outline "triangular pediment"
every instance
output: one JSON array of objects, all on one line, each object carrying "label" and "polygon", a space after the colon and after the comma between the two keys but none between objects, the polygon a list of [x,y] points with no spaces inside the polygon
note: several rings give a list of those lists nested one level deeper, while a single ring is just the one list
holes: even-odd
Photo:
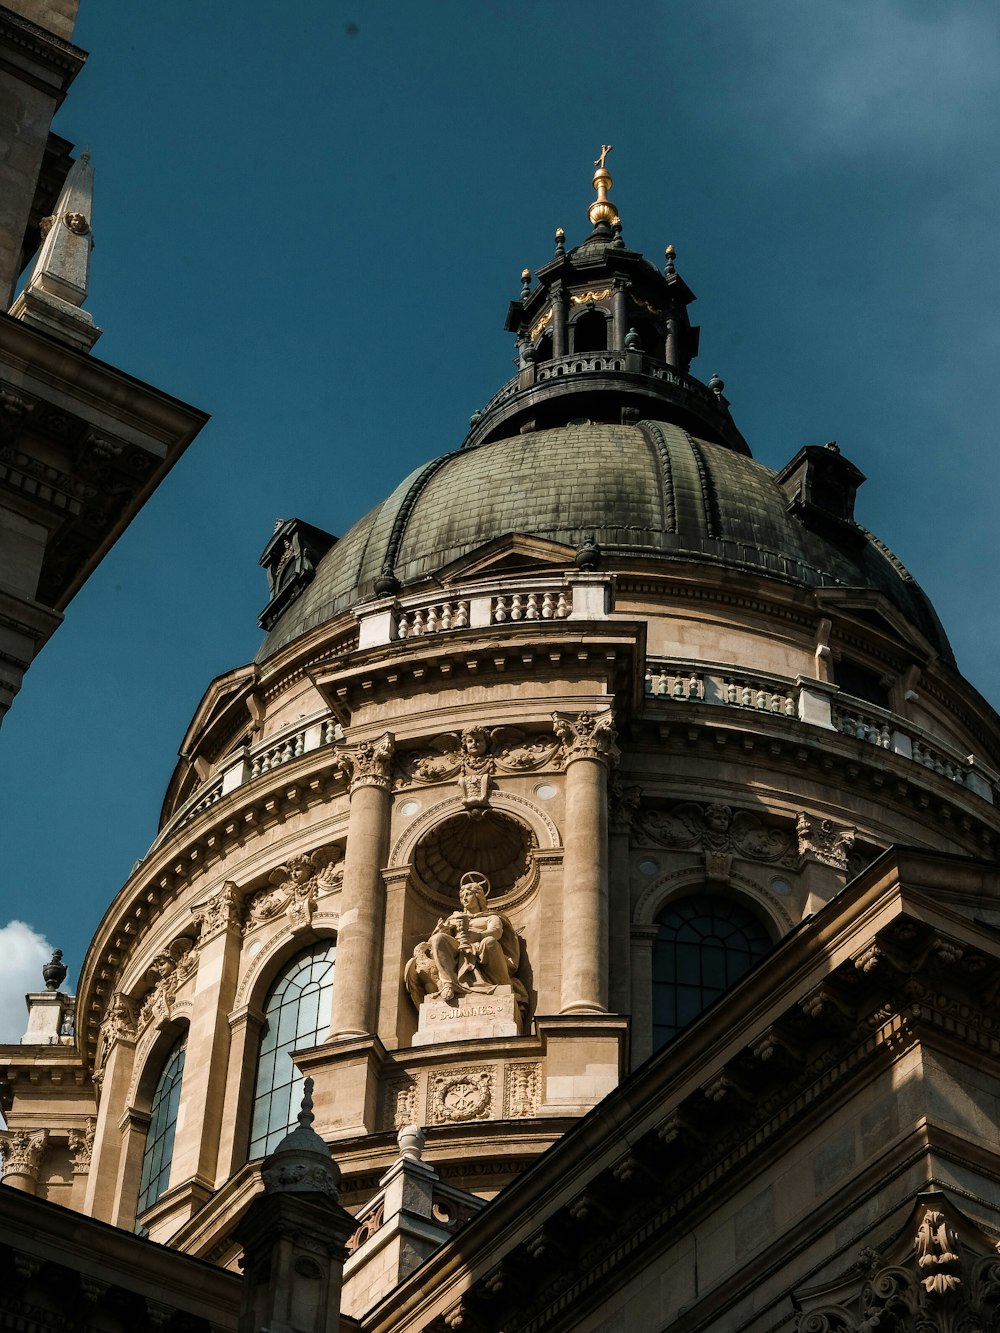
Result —
[{"label": "triangular pediment", "polygon": [[520,533],[510,533],[493,539],[449,564],[439,572],[438,579],[443,584],[454,584],[481,578],[492,573],[501,574],[541,567],[573,568],[576,552],[572,546]]}]

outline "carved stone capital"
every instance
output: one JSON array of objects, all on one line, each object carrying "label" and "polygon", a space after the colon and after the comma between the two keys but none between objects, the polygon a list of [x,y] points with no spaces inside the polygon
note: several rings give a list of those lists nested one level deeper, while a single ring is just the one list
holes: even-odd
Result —
[{"label": "carved stone capital", "polygon": [[610,780],[609,797],[609,821],[611,832],[617,835],[627,835],[630,831],[641,801],[642,789],[637,785],[626,786],[622,781],[619,774],[613,773]]},{"label": "carved stone capital", "polygon": [[241,924],[243,893],[233,881],[226,881],[220,890],[204,904],[194,909],[194,915],[201,923],[199,942],[199,948],[220,932],[230,929],[238,929]]},{"label": "carved stone capital", "polygon": [[361,787],[367,786],[386,791],[390,791],[392,782],[391,765],[395,747],[394,736],[387,731],[380,737],[340,751],[339,756],[340,765],[348,779],[350,794]]},{"label": "carved stone capital", "polygon": [[801,861],[808,858],[846,873],[848,861],[856,835],[855,828],[836,825],[832,820],[819,818],[800,812],[797,817],[798,850]]},{"label": "carved stone capital", "polygon": [[135,1042],[137,1033],[137,1009],[134,1001],[122,991],[115,991],[112,995],[107,1014],[101,1027],[102,1039],[102,1065],[115,1044],[119,1042]]},{"label": "carved stone capital", "polygon": [[582,712],[574,716],[557,712],[552,713],[553,729],[562,746],[562,760],[565,766],[583,759],[596,760],[611,769],[618,761],[621,755],[616,744],[617,732],[614,723],[613,712],[610,708],[598,713]]},{"label": "carved stone capital", "polygon": [[96,1118],[89,1117],[83,1130],[70,1130],[68,1136],[69,1148],[74,1173],[89,1171],[91,1163],[96,1127]]},{"label": "carved stone capital", "polygon": [[18,1130],[0,1135],[0,1154],[3,1160],[3,1178],[12,1175],[23,1176],[37,1182],[42,1158],[49,1135],[48,1129],[43,1128],[32,1131]]}]

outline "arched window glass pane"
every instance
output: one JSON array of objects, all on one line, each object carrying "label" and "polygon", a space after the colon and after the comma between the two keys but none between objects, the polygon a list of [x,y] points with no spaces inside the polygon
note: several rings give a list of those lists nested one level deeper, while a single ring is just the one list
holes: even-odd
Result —
[{"label": "arched window glass pane", "polygon": [[301,1101],[303,1079],[290,1058],[293,1052],[316,1046],[327,1037],[330,1024],[334,965],[336,950],[332,941],[325,941],[291,961],[280,975],[267,1000],[257,1068],[249,1149],[250,1159],[268,1155],[295,1124]]},{"label": "arched window glass pane", "polygon": [[167,1059],[153,1095],[141,1171],[137,1211],[139,1215],[155,1203],[168,1187],[185,1056],[186,1033],[173,1049]]},{"label": "arched window glass pane", "polygon": [[653,1046],[657,1050],[704,1010],[771,948],[771,940],[760,920],[749,910],[729,898],[698,895],[672,902],[656,919],[659,931],[653,952]]}]

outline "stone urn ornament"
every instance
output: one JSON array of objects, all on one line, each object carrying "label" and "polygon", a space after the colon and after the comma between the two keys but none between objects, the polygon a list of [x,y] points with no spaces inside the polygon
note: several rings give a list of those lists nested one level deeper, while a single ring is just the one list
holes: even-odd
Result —
[{"label": "stone urn ornament", "polygon": [[55,950],[51,959],[42,969],[42,976],[47,990],[51,992],[57,991],[67,976],[68,968],[62,962],[63,950]]}]

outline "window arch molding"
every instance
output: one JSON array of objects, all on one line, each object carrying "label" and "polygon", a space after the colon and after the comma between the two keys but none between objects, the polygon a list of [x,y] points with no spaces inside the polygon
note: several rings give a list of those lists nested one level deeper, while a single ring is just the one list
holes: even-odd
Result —
[{"label": "window arch molding", "polygon": [[316,925],[315,917],[312,925],[302,924],[293,928],[285,926],[263,941],[260,950],[254,955],[238,987],[233,1010],[230,1016],[231,1022],[246,1011],[258,1020],[262,1019],[267,998],[279,975],[292,959],[321,941],[327,941],[336,948],[338,933],[332,926]]},{"label": "window arch molding", "polygon": [[692,867],[666,874],[654,880],[643,892],[636,903],[633,913],[632,925],[638,927],[653,927],[657,918],[674,900],[700,893],[732,898],[752,912],[763,917],[773,944],[777,942],[797,924],[788,911],[786,904],[775,894],[759,883],[739,873],[730,873],[727,881],[708,881],[702,868]]},{"label": "window arch molding", "polygon": [[331,934],[313,934],[313,938],[288,953],[268,971],[269,988],[261,992],[253,1011],[253,1031],[248,1037],[239,1120],[244,1127],[244,1150],[249,1160],[268,1155],[294,1124],[300,1098],[295,1094],[302,1081],[289,1058],[290,1052],[322,1043],[329,1029],[337,939]]}]

